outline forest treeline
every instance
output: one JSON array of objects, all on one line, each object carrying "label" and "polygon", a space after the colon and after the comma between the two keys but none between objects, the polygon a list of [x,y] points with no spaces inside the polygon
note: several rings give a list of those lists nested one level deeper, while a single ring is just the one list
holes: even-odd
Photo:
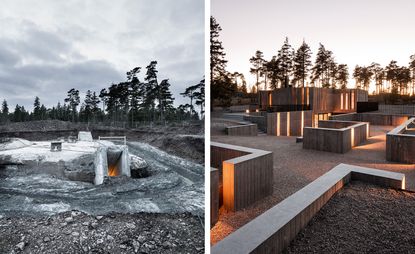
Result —
[{"label": "forest treeline", "polygon": [[[312,52],[308,44],[304,40],[299,48],[295,49],[290,45],[288,37],[276,54],[267,60],[262,51],[257,50],[249,60],[251,65],[250,73],[255,76],[256,81],[252,88],[248,89],[245,77],[242,73],[236,72],[231,73],[226,70],[227,61],[225,52],[219,37],[222,29],[215,18],[211,16],[210,23],[210,41],[211,45],[210,49],[211,61],[210,65],[212,90],[212,99],[225,100],[237,93],[246,93],[250,90],[251,94],[261,89],[275,89],[283,87],[302,87],[306,86],[332,88],[347,88],[350,75],[348,65],[336,62],[333,52],[327,49],[320,43],[314,63],[311,58]],[[370,84],[375,85],[375,94],[386,93],[409,95],[415,95],[415,54],[409,57],[409,66],[399,66],[394,59],[386,67],[374,62],[366,66],[355,65],[352,75],[356,82],[356,88],[368,90]]]},{"label": "forest treeline", "polygon": [[141,67],[137,67],[131,70],[126,73],[126,80],[116,84],[112,84],[98,92],[96,91],[87,90],[83,99],[80,98],[80,91],[74,88],[69,90],[63,104],[59,102],[55,106],[48,108],[43,105],[39,97],[34,97],[33,111],[28,111],[22,106],[17,104],[12,111],[4,98],[1,106],[0,115],[0,122],[4,123],[9,121],[16,122],[39,120],[57,120],[77,122],[99,123],[126,123],[130,126],[135,126],[141,122],[157,122],[162,123],[176,121],[198,120],[204,117],[204,106],[205,82],[203,78],[199,83],[187,87],[180,95],[189,98],[189,103],[184,104],[174,107],[174,98],[170,90],[170,84],[169,79],[165,79],[160,82],[158,80],[157,61],[153,61],[146,67],[146,71],[142,80],[138,77],[141,71]]}]

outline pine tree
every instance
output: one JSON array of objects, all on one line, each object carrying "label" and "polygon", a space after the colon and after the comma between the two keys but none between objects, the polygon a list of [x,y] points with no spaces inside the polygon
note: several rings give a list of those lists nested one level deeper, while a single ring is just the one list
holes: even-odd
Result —
[{"label": "pine tree", "polygon": [[213,85],[216,80],[220,79],[221,76],[226,73],[226,69],[225,71],[227,61],[225,60],[225,56],[224,49],[222,43],[219,39],[219,33],[223,30],[212,15],[210,18],[210,79]]},{"label": "pine tree", "polygon": [[303,41],[302,45],[299,47],[295,55],[293,60],[294,64],[294,80],[296,83],[301,82],[302,87],[305,87],[305,80],[306,80],[312,64],[311,60],[311,51],[309,46]]},{"label": "pine tree", "polygon": [[312,69],[312,84],[313,82],[314,84],[316,80],[322,87],[330,87],[333,83],[329,81],[334,81],[335,74],[336,70],[336,65],[334,61],[333,54],[331,51],[325,49],[324,45],[320,43],[320,46],[318,50],[314,66]]},{"label": "pine tree", "polygon": [[277,89],[279,86],[278,87],[279,82],[283,79],[282,76],[279,61],[276,56],[273,56],[271,60],[267,62],[268,77],[270,80],[270,88],[273,90]]},{"label": "pine tree", "polygon": [[289,43],[287,36],[286,38],[283,45],[279,51],[278,50],[277,60],[279,64],[279,69],[281,73],[282,83],[284,87],[289,87],[290,77],[293,70],[293,61],[294,51]]},{"label": "pine tree", "polygon": [[77,113],[77,107],[80,103],[79,91],[73,88],[69,90],[67,94],[67,98],[65,98],[65,102],[69,103],[69,106],[71,110],[72,116],[72,121],[75,122]]},{"label": "pine tree", "polygon": [[347,87],[348,80],[349,76],[348,68],[347,64],[339,64],[338,67],[336,75],[336,81],[340,83],[340,88],[342,89],[346,89]]},{"label": "pine tree", "polygon": [[264,64],[265,60],[262,58],[264,57],[262,52],[259,50],[258,49],[255,53],[255,55],[249,59],[249,60],[253,67],[250,68],[250,72],[255,75],[256,75],[256,81],[257,91],[259,88],[259,77],[263,75],[262,74],[264,71]]},{"label": "pine tree", "polygon": [[144,91],[144,99],[142,105],[142,107],[148,111],[150,111],[152,116],[152,120],[156,119],[155,118],[155,101],[161,99],[156,96],[159,94],[159,85],[157,79],[157,75],[158,71],[156,69],[157,61],[151,61],[151,62],[146,68],[147,70],[145,78],[146,83]]},{"label": "pine tree", "polygon": [[414,95],[415,93],[415,54],[410,56],[409,68],[411,72],[412,89],[412,95]]},{"label": "pine tree", "polygon": [[384,76],[384,71],[382,67],[377,63],[372,63],[370,66],[371,72],[373,73],[373,77],[375,82],[376,92],[378,94],[382,92],[383,92],[383,88],[382,84],[385,77]]},{"label": "pine tree", "polygon": [[40,105],[40,101],[39,97],[36,96],[35,98],[34,105],[33,116],[33,120],[40,120],[41,118]]},{"label": "pine tree", "polygon": [[7,122],[9,118],[9,110],[7,101],[4,99],[2,103],[1,112],[1,122]]},{"label": "pine tree", "polygon": [[[195,104],[199,106],[200,106],[200,111],[201,117],[202,119],[204,115],[205,95],[205,79],[202,79],[197,85],[197,89],[195,93],[194,92],[195,100]],[[245,91],[246,89],[246,83],[245,85]],[[243,76],[242,73],[241,75]]]},{"label": "pine tree", "polygon": [[165,118],[166,112],[171,111],[174,109],[173,105],[174,99],[171,92],[169,88],[170,86],[168,79],[163,79],[160,84],[158,98],[159,98],[158,109],[160,113],[160,120],[164,122]]}]

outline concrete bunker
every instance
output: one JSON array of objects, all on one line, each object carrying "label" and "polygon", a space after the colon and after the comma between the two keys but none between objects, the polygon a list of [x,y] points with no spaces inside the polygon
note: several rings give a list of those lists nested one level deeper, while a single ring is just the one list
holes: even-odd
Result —
[{"label": "concrete bunker", "polygon": [[94,161],[95,169],[95,175],[94,184],[98,185],[103,183],[105,177],[111,177],[122,176],[122,175],[130,177],[131,175],[130,164],[130,160],[127,146],[123,145],[121,146],[103,147],[99,147],[96,152]]}]

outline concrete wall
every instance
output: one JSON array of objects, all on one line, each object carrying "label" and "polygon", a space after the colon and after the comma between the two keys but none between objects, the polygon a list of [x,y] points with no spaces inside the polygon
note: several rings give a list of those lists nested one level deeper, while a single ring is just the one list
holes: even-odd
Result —
[{"label": "concrete wall", "polygon": [[267,135],[284,136],[303,136],[302,129],[304,127],[312,127],[312,111],[292,111],[290,112],[281,112],[267,113]]},{"label": "concrete wall", "polygon": [[411,118],[401,125],[386,134],[386,160],[391,161],[405,163],[415,163],[415,135],[410,132],[406,132],[407,127],[415,120],[415,118]]},{"label": "concrete wall", "polygon": [[275,111],[289,111],[287,110],[278,110],[281,108],[297,105],[298,106],[296,110],[311,110],[315,113],[348,112],[356,112],[357,101],[368,101],[368,96],[367,91],[355,89],[335,89],[327,88],[308,87],[304,88],[282,88],[271,91],[259,91],[259,105],[262,110],[266,110],[271,107]]},{"label": "concrete wall", "polygon": [[415,105],[388,105],[380,104],[379,107],[379,111],[384,113],[391,114],[396,114],[411,115],[415,115]]},{"label": "concrete wall", "polygon": [[340,164],[325,174],[251,221],[212,247],[211,254],[228,253],[236,253],[240,254],[249,253],[281,253],[307,224],[311,219],[324,205],[333,195],[351,180],[358,180],[390,188],[405,189],[405,178],[404,174],[390,172],[344,164]]},{"label": "concrete wall", "polygon": [[256,136],[258,135],[258,131],[257,124],[245,124],[243,125],[238,125],[234,126],[226,127],[226,131],[227,135],[232,136]]},{"label": "concrete wall", "polygon": [[211,168],[210,173],[210,212],[211,228],[215,225],[219,218],[219,170],[214,168]]},{"label": "concrete wall", "polygon": [[[215,142],[211,142],[211,167],[215,167],[222,162],[223,202],[224,208],[229,211],[236,211],[242,209],[259,200],[267,196],[272,194],[273,178],[273,159],[272,152],[225,144]],[[236,157],[237,153],[241,155]],[[219,171],[219,176],[221,175]]]},{"label": "concrete wall", "polygon": [[349,113],[351,114],[346,114],[334,115],[330,116],[330,120],[356,121],[364,122],[368,122],[372,125],[376,125],[395,126],[399,125],[406,121],[409,117],[406,115],[395,115],[391,114],[375,113]]},{"label": "concrete wall", "polygon": [[250,113],[250,115],[244,115],[243,119],[246,121],[248,121],[257,124],[257,128],[262,131],[265,132],[267,131],[267,121],[265,116],[258,115],[260,114],[256,112],[252,112],[254,113]]},{"label": "concrete wall", "polygon": [[[319,121],[319,128],[308,127],[304,128],[303,143],[303,148],[330,152],[341,153],[345,153],[352,149],[352,147],[356,146],[367,140],[369,136],[369,123],[349,122],[345,121],[336,123],[336,121]],[[339,128],[324,128],[320,127],[320,125],[325,126],[339,126],[348,125],[347,127]]]}]

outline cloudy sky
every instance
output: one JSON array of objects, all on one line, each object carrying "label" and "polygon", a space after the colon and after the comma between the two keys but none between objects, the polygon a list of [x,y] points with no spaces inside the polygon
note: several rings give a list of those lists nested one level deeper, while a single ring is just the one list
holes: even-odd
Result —
[{"label": "cloudy sky", "polygon": [[221,37],[228,62],[228,71],[238,71],[244,73],[250,85],[255,83],[255,77],[249,73],[250,64],[249,59],[258,49],[264,52],[265,58],[269,60],[281,47],[287,35],[291,45],[298,49],[304,38],[309,45],[313,53],[313,64],[320,41],[327,49],[333,51],[336,61],[347,64],[351,74],[356,64],[369,65],[373,61],[385,66],[393,59],[398,61],[398,65],[408,65],[410,55],[415,54],[415,34],[414,30],[415,18],[415,1],[411,0],[300,0],[261,0],[257,1],[245,0],[236,1],[232,0],[212,0],[211,11],[223,29]]},{"label": "cloudy sky", "polygon": [[68,90],[73,87],[79,89],[82,95],[89,89],[97,92],[113,83],[125,80],[125,72],[137,66],[142,66],[141,80],[145,72],[145,68],[151,60],[158,60],[159,80],[169,78],[177,105],[187,101],[180,94],[187,86],[195,84],[203,78],[204,72],[204,0],[123,0],[111,1],[89,0],[67,0],[63,1],[47,0],[2,0],[0,11],[0,100],[6,99],[13,110],[16,103],[31,109],[35,96],[39,96],[42,103],[48,106],[55,105],[59,100],[62,104]]}]

